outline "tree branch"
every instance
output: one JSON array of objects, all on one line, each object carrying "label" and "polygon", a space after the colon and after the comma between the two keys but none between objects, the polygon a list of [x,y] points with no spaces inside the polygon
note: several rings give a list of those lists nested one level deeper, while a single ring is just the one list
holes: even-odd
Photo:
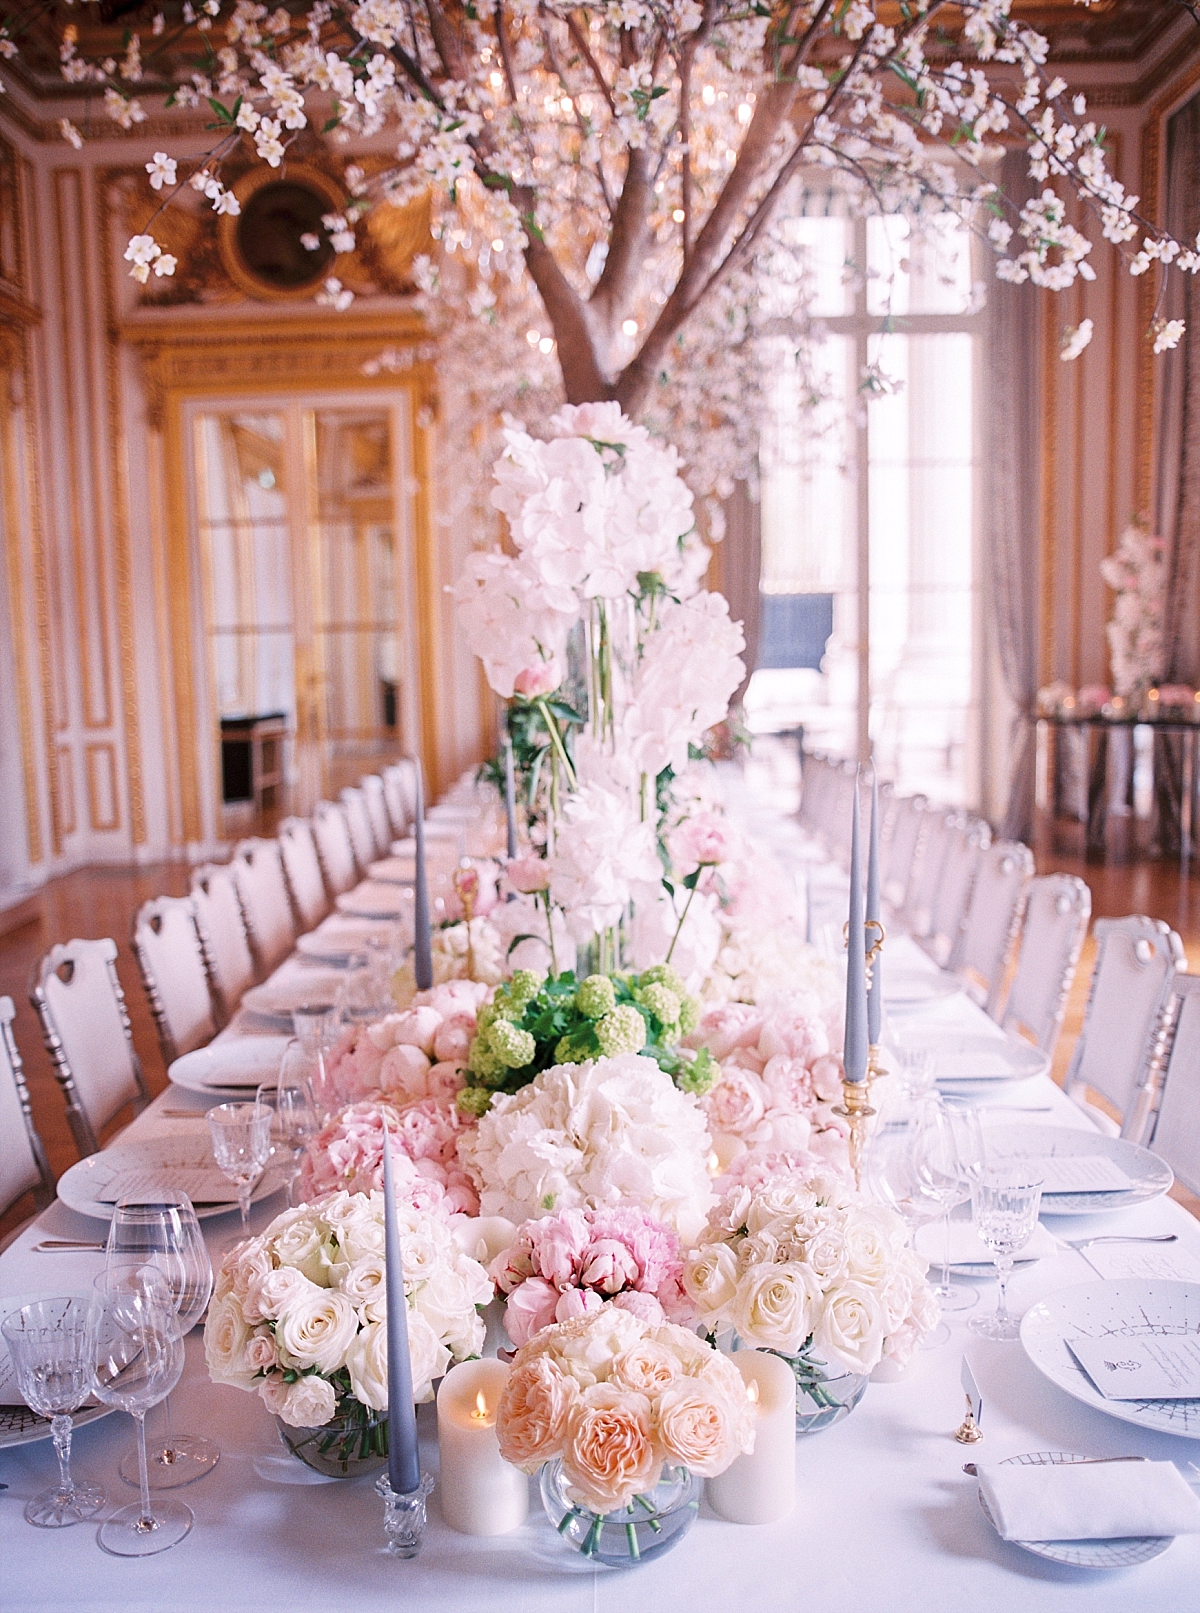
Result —
[{"label": "tree branch", "polygon": [[565,19],[570,36],[589,68],[597,86],[607,105],[610,113],[616,114],[611,91],[581,29],[575,19],[574,13],[569,13]]},{"label": "tree branch", "polygon": [[612,385],[599,362],[586,306],[572,286],[539,231],[533,218],[534,194],[530,187],[516,187],[510,196],[526,228],[527,244],[524,253],[527,268],[540,295],[553,329],[568,403],[605,400],[612,396]]},{"label": "tree branch", "polygon": [[648,220],[653,188],[648,150],[644,147],[628,149],[625,180],[615,208],[604,267],[591,296],[590,305],[595,315],[611,327],[632,300],[649,232]]}]

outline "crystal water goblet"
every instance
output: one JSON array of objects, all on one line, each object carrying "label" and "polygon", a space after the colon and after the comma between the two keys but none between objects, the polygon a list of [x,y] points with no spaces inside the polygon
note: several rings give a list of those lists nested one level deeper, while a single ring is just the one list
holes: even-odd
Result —
[{"label": "crystal water goblet", "polygon": [[72,1414],[91,1396],[93,1341],[96,1307],[91,1297],[69,1296],[42,1300],[26,1305],[6,1318],[0,1328],[13,1364],[17,1387],[30,1409],[49,1419],[59,1466],[59,1483],[29,1499],[24,1510],[27,1521],[41,1528],[65,1527],[96,1515],[105,1502],[105,1490],[96,1486],[75,1484],[71,1474]]},{"label": "crystal water goblet", "polygon": [[251,1196],[270,1158],[272,1110],[257,1101],[251,1102],[227,1102],[210,1109],[206,1115],[216,1164],[236,1189],[243,1237],[248,1236]]},{"label": "crystal water goblet", "polygon": [[[941,1206],[922,1192],[915,1166],[913,1138],[917,1122],[915,1115],[890,1119],[882,1116],[883,1121],[873,1136],[868,1154],[867,1183],[871,1195],[901,1216],[914,1239],[918,1230],[942,1216]],[[926,1350],[936,1348],[950,1341],[950,1329],[942,1322],[923,1340],[921,1348]]]},{"label": "crystal water goblet", "polygon": [[995,1340],[1014,1340],[1020,1337],[1020,1320],[1010,1315],[1007,1306],[1007,1284],[1013,1268],[1013,1256],[1031,1240],[1038,1221],[1043,1180],[1039,1172],[1027,1163],[1009,1161],[993,1165],[984,1170],[972,1188],[974,1222],[979,1235],[992,1253],[998,1280],[998,1295],[995,1313],[970,1318],[969,1328],[978,1336]]},{"label": "crystal water goblet", "polygon": [[152,1266],[126,1267],[102,1274],[94,1281],[100,1303],[94,1330],[93,1391],[100,1400],[129,1412],[136,1419],[140,1499],[114,1513],[102,1525],[97,1536],[99,1545],[112,1555],[140,1557],[166,1550],[187,1536],[195,1519],[190,1508],[172,1496],[157,1492],[152,1503],[145,1438],[145,1412],[165,1398],[181,1377],[184,1360],[183,1337],[171,1292],[161,1272]]},{"label": "crystal water goblet", "polygon": [[978,1301],[977,1289],[953,1285],[950,1279],[950,1212],[970,1197],[973,1176],[978,1172],[984,1154],[977,1116],[970,1110],[954,1110],[939,1098],[933,1097],[924,1101],[916,1121],[911,1142],[913,1172],[918,1193],[939,1209],[943,1224],[943,1254],[941,1280],[932,1288],[944,1313],[971,1309]]},{"label": "crystal water goblet", "polygon": [[[106,1246],[106,1272],[114,1273],[143,1266],[152,1266],[160,1272],[170,1292],[184,1337],[203,1316],[213,1289],[213,1269],[193,1205],[185,1193],[163,1189],[150,1201],[133,1196],[122,1199],[115,1208]],[[149,1482],[152,1490],[179,1487],[203,1477],[216,1466],[221,1454],[215,1443],[202,1436],[172,1432],[170,1398],[164,1397],[165,1439],[149,1453]],[[140,1482],[137,1450],[128,1452],[118,1467],[124,1482],[135,1485]]]},{"label": "crystal water goblet", "polygon": [[314,1061],[305,1051],[298,1039],[293,1039],[285,1050],[277,1080],[273,1087],[259,1087],[257,1101],[274,1110],[272,1132],[279,1150],[287,1159],[287,1194],[289,1208],[293,1205],[295,1186],[300,1173],[302,1157],[306,1146],[321,1128],[322,1120],[313,1091]]}]

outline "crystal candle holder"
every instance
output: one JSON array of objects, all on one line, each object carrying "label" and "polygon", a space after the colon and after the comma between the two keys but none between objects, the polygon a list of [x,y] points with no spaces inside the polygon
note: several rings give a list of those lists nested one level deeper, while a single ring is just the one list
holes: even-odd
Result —
[{"label": "crystal candle holder", "polygon": [[392,1490],[386,1471],[376,1480],[375,1489],[384,1501],[385,1510],[384,1525],[390,1552],[403,1559],[412,1559],[419,1553],[427,1521],[426,1497],[434,1490],[434,1480],[428,1473],[422,1473],[420,1483],[413,1491],[398,1494]]}]

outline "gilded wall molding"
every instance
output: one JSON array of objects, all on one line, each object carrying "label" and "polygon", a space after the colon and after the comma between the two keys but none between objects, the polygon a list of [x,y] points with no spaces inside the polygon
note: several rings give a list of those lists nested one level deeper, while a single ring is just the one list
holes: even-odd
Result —
[{"label": "gilded wall molding", "polygon": [[2,458],[3,496],[10,627],[13,644],[27,855],[32,866],[40,863],[44,856],[37,787],[37,767],[30,669],[30,657],[25,604],[27,595],[22,552],[25,526],[19,482],[16,409],[18,387],[22,407],[26,406],[28,365],[25,336],[17,327],[0,327],[0,439]]}]

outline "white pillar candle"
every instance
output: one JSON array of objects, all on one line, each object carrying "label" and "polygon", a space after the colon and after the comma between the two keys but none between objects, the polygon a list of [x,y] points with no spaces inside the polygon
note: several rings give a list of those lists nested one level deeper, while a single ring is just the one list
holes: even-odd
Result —
[{"label": "white pillar candle", "polygon": [[439,1496],[443,1517],[453,1530],[467,1535],[492,1536],[507,1533],[524,1522],[528,1509],[528,1480],[525,1474],[506,1462],[500,1455],[496,1430],[496,1411],[510,1368],[496,1358],[461,1362],[446,1374],[437,1393],[437,1411],[440,1464]]},{"label": "white pillar candle", "polygon": [[751,1454],[739,1456],[723,1474],[705,1480],[708,1502],[720,1516],[735,1523],[764,1524],[783,1518],[793,1510],[795,1499],[796,1381],[791,1368],[782,1358],[758,1351],[736,1351],[730,1357],[745,1381],[756,1411],[755,1445]]}]

